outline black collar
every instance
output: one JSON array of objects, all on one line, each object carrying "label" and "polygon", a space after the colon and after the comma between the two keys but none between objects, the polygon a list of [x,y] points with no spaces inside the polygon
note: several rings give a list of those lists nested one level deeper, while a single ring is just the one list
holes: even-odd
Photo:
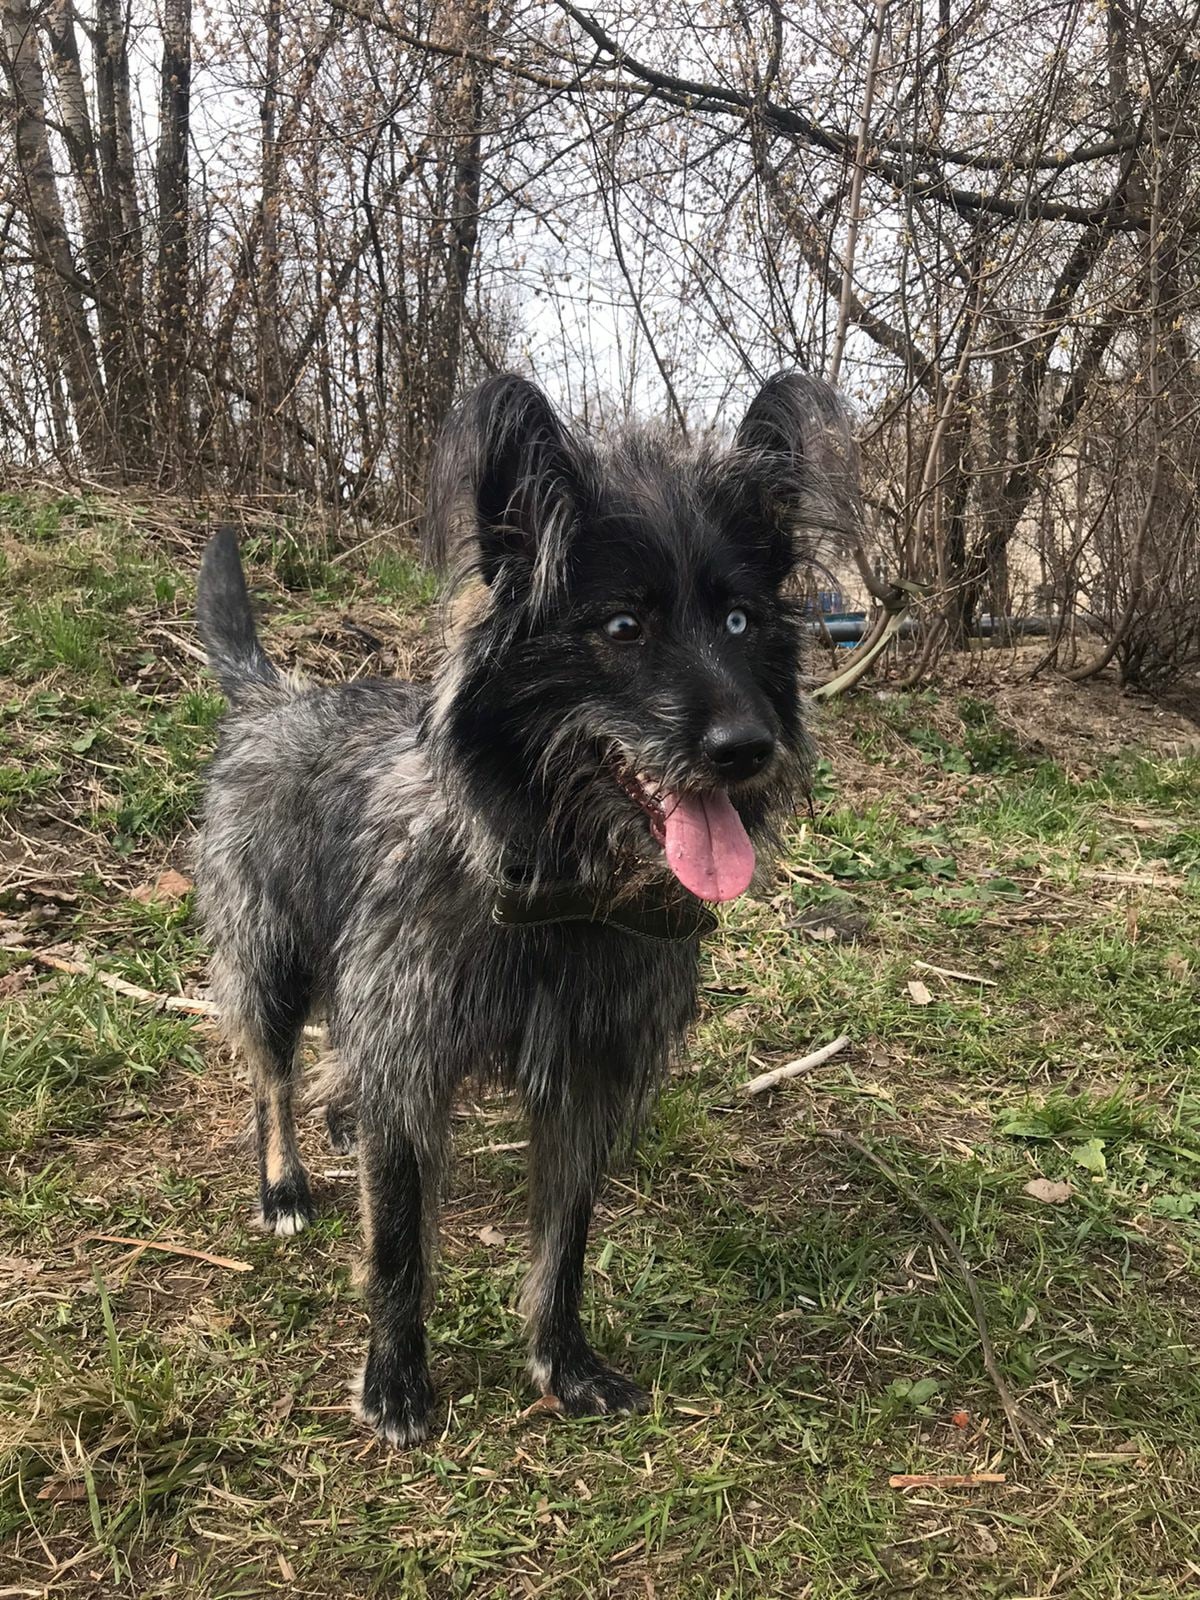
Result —
[{"label": "black collar", "polygon": [[601,924],[649,938],[677,942],[708,935],[718,926],[716,918],[699,899],[664,886],[648,888],[635,899],[616,902],[605,901],[572,880],[549,881],[531,890],[526,872],[506,863],[496,885],[491,919],[499,925],[532,927],[574,922]]}]

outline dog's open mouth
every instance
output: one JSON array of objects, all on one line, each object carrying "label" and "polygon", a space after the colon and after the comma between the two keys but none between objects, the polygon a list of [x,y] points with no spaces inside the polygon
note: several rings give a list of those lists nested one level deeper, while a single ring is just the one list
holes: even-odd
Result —
[{"label": "dog's open mouth", "polygon": [[755,867],[755,852],[740,816],[724,790],[716,789],[701,793],[671,790],[621,764],[617,770],[617,783],[645,815],[652,835],[663,849],[668,867],[685,888],[701,899],[720,902],[731,900],[743,893],[750,883]]}]

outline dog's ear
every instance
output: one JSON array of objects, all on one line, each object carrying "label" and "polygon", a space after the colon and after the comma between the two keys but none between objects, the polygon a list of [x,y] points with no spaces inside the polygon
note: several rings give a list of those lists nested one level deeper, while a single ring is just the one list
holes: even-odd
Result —
[{"label": "dog's ear", "polygon": [[835,390],[825,381],[797,371],[778,373],[766,381],[755,398],[737,432],[736,444],[741,448],[798,459],[805,457],[808,440],[821,428],[845,427],[845,410]]},{"label": "dog's ear", "polygon": [[489,586],[504,569],[511,576],[543,588],[548,576],[559,569],[567,535],[577,518],[582,475],[582,453],[542,390],[529,380],[510,374],[488,379],[469,394],[439,442],[432,475],[427,540],[433,559],[444,563],[456,553],[466,557]]},{"label": "dog's ear", "polygon": [[835,389],[820,379],[795,371],[780,373],[767,380],[751,404],[737,432],[735,442],[763,530],[771,539],[770,557],[774,568],[788,570],[804,557],[797,541],[800,528],[807,527],[844,536],[856,530],[861,518],[857,452],[848,414]]}]

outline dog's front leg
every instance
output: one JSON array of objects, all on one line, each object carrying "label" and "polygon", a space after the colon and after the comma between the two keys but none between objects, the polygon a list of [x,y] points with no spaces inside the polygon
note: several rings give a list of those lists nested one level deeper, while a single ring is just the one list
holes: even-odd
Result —
[{"label": "dog's front leg", "polygon": [[425,1254],[426,1210],[436,1205],[438,1159],[432,1152],[423,1152],[396,1130],[370,1130],[359,1140],[363,1227],[366,1247],[366,1296],[370,1318],[370,1343],[357,1397],[356,1413],[392,1446],[409,1446],[426,1437],[434,1395],[428,1372],[424,1319],[427,1273]]},{"label": "dog's front leg", "polygon": [[521,1302],[529,1327],[531,1377],[544,1394],[556,1397],[567,1415],[646,1411],[651,1400],[645,1391],[607,1366],[589,1345],[580,1320],[585,1248],[594,1204],[611,1141],[597,1137],[598,1122],[565,1108],[560,1112],[533,1116],[530,1145],[530,1215],[534,1260]]}]

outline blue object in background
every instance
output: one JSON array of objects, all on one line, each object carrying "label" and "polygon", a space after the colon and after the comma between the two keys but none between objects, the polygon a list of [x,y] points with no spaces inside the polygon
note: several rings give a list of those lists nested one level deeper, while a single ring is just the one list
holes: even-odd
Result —
[{"label": "blue object in background", "polygon": [[841,613],[845,604],[844,598],[841,592],[836,589],[817,591],[815,599],[810,598],[805,605],[805,615],[811,615],[820,614],[824,616]]}]

